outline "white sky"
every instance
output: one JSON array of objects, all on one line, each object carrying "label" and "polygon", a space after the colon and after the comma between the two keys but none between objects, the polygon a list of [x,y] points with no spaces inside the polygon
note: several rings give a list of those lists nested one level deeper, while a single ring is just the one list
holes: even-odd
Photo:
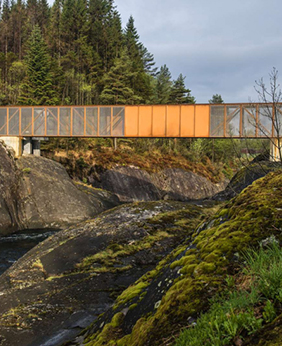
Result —
[{"label": "white sky", "polygon": [[168,66],[175,80],[181,72],[186,78],[186,86],[190,88],[198,103],[207,103],[214,93],[221,94],[225,102],[247,102],[251,99],[257,102],[257,96],[254,90],[255,81],[263,77],[267,82],[269,73],[275,66],[280,72],[281,81],[282,77],[282,0],[276,0],[212,0],[114,0],[125,27],[130,14],[135,20],[135,24],[141,41],[154,56],[158,67],[164,64]]}]

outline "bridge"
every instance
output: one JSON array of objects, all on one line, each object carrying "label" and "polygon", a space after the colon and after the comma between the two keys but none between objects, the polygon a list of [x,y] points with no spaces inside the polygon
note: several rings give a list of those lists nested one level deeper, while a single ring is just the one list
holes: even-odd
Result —
[{"label": "bridge", "polygon": [[[276,135],[271,116],[274,112],[273,105],[240,103],[242,104],[222,104],[168,105],[82,106],[14,106],[0,107],[0,137],[15,148],[18,156],[23,152],[28,153],[38,150],[38,141],[43,138],[52,137],[111,137],[115,138],[122,137],[162,137],[211,138],[256,138],[275,137]],[[282,125],[282,104],[275,108]],[[21,145],[23,141],[23,150]],[[32,140],[34,148],[32,148]]]}]

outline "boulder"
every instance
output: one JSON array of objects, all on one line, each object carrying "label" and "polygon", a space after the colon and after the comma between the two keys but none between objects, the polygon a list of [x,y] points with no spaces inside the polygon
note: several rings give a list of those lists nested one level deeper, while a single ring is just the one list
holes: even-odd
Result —
[{"label": "boulder", "polygon": [[99,315],[113,305],[116,297],[127,287],[145,273],[153,269],[184,238],[190,237],[196,226],[203,217],[212,212],[202,206],[190,205],[179,202],[158,201],[160,202],[143,202],[120,206],[101,214],[96,218],[59,232],[39,244],[20,259],[0,277],[0,338],[2,346],[48,345],[57,346],[76,335]]},{"label": "boulder", "polygon": [[1,141],[0,146],[0,209],[0,234],[6,234],[15,231],[22,226],[18,214],[18,204],[19,200],[18,191],[18,186],[20,175],[17,169],[13,155],[13,151],[8,149]]},{"label": "boulder", "polygon": [[112,169],[104,170],[103,172],[94,174],[89,177],[90,182],[95,186],[112,192],[118,196],[121,201],[126,202],[139,201],[137,200],[149,201],[165,199],[181,201],[198,200],[211,197],[218,192],[224,189],[226,185],[225,182],[218,184],[214,184],[205,178],[194,173],[178,168],[171,168],[162,170],[156,173],[150,173],[133,166],[118,166]]},{"label": "boulder", "polygon": [[245,188],[250,185],[256,180],[266,175],[270,172],[275,171],[281,168],[281,163],[277,162],[266,161],[262,161],[258,160],[254,161],[236,173],[224,190],[219,192],[214,195],[212,199],[219,201],[228,200],[239,194]]},{"label": "boulder", "polygon": [[39,228],[61,228],[90,218],[107,209],[115,206],[119,204],[118,198],[111,193],[74,183],[70,178],[62,165],[58,163],[42,157],[32,156],[23,156],[16,161],[17,166],[21,174],[21,178],[19,182],[18,192],[20,197],[19,203],[19,214],[22,223],[26,229]]},{"label": "boulder", "polygon": [[76,223],[94,216],[103,211],[119,204],[118,198],[110,192],[99,190],[80,184],[76,184],[71,180],[63,166],[51,160],[34,156],[22,157],[16,160],[13,156],[13,152],[9,150],[3,143],[0,143],[0,215],[0,234],[3,235],[22,229],[33,228],[59,228]]}]

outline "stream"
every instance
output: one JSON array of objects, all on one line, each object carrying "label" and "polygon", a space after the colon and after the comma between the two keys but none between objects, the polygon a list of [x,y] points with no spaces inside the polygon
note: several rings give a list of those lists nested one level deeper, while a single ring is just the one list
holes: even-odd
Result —
[{"label": "stream", "polygon": [[5,271],[15,262],[37,244],[53,234],[60,230],[48,229],[34,229],[32,230],[25,230],[18,233],[12,234],[5,236],[0,237],[0,275]]}]

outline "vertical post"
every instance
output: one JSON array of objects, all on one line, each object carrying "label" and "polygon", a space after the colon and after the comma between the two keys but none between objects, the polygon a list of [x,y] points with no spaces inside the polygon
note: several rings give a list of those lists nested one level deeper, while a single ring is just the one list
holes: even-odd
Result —
[{"label": "vertical post", "polygon": [[179,105],[179,137],[181,137],[182,125],[182,107],[183,106]]},{"label": "vertical post", "polygon": [[101,135],[100,134],[100,106],[98,106],[97,115],[97,119],[98,117],[97,122],[98,120],[97,127],[97,136]]},{"label": "vertical post", "polygon": [[57,135],[60,136],[60,109],[62,108],[58,107],[58,114],[57,119],[58,117],[57,128]]},{"label": "vertical post", "polygon": [[136,106],[138,107],[138,114],[137,119],[138,117],[137,128],[137,134],[139,138],[140,135],[140,123],[139,125],[140,121],[140,106]]},{"label": "vertical post", "polygon": [[83,117],[84,121],[84,125],[83,136],[86,137],[86,107],[84,107],[84,119]]},{"label": "vertical post", "polygon": [[167,137],[167,117],[168,111],[168,107],[166,104],[165,109],[165,137]]},{"label": "vertical post", "polygon": [[240,125],[239,125],[240,127],[239,132],[241,138],[243,135],[243,107],[241,103],[240,108]]},{"label": "vertical post", "polygon": [[73,134],[73,106],[70,107],[71,112],[70,125],[70,135],[72,138]]},{"label": "vertical post", "polygon": [[110,126],[110,136],[112,136],[113,130],[113,106],[111,106],[111,111]]},{"label": "vertical post", "polygon": [[21,112],[22,108],[20,106],[19,108],[19,136],[21,136]]},{"label": "vertical post", "polygon": [[258,137],[258,133],[259,119],[259,106],[257,103],[256,108],[256,123],[255,132],[255,136]]},{"label": "vertical post", "polygon": [[47,135],[47,107],[45,107],[45,129],[44,134],[46,138]]},{"label": "vertical post", "polygon": [[194,128],[193,137],[197,136],[196,135],[196,107],[197,106],[193,105],[194,109]]},{"label": "vertical post", "polygon": [[224,105],[224,137],[226,137],[226,128],[227,126],[226,127],[227,123],[227,118],[226,109],[226,105]]},{"label": "vertical post", "polygon": [[34,107],[32,107],[32,130],[31,133],[33,137],[34,135]]},{"label": "vertical post", "polygon": [[151,138],[153,135],[153,110],[154,106],[151,106]]},{"label": "vertical post", "polygon": [[6,116],[7,126],[6,127],[7,131],[7,135],[9,135],[9,109],[7,106]]}]

